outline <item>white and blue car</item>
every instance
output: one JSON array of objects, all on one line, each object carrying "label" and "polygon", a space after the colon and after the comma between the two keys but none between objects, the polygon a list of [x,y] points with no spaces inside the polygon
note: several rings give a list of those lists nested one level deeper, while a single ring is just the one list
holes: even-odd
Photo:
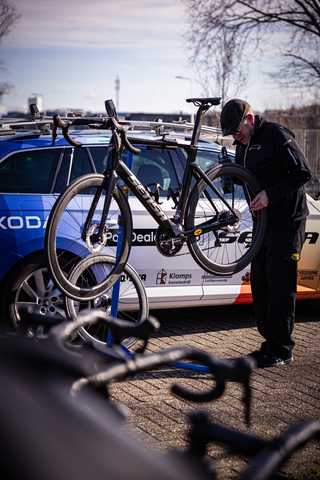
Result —
[{"label": "white and blue car", "polygon": [[[45,131],[17,129],[20,125],[6,122],[0,126],[0,287],[2,312],[1,321],[17,325],[20,319],[19,312],[21,308],[31,307],[34,312],[61,317],[65,316],[64,298],[49,279],[44,258],[44,237],[47,218],[56,199],[65,186],[78,177],[88,172],[103,172],[110,135],[108,131],[83,130],[73,132],[72,136],[83,144],[82,148],[71,147],[60,134],[52,147],[52,139],[47,127]],[[148,297],[150,309],[222,305],[227,304],[247,303],[252,301],[250,286],[250,266],[236,275],[225,277],[216,277],[201,270],[188,253],[187,247],[183,247],[177,256],[167,257],[161,255],[155,245],[156,224],[136,198],[129,197],[133,217],[134,235],[129,263],[138,273],[144,284]],[[134,155],[132,170],[143,184],[158,183],[163,187],[160,196],[162,206],[169,216],[173,216],[173,199],[167,200],[168,187],[175,188],[181,183],[186,153],[185,148],[190,142],[190,129],[176,131],[177,125],[171,125],[165,133],[154,124],[136,122],[129,136],[130,143],[141,146],[141,155]],[[320,268],[320,201],[308,196],[309,215],[305,243],[299,265],[298,298],[320,298],[319,272]],[[204,136],[199,142],[199,150],[197,160],[205,170],[217,163],[221,145]],[[134,309],[129,295],[122,303],[120,298],[119,309]],[[128,281],[123,275],[122,283]],[[234,153],[230,150],[230,160]]]}]

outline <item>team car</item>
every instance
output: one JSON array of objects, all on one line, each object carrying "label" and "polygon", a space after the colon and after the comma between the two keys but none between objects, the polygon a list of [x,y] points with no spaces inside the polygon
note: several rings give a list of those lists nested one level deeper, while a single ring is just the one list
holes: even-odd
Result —
[{"label": "team car", "polygon": [[[86,129],[69,132],[75,140],[81,141],[82,148],[70,147],[59,131],[53,147],[49,117],[37,122],[34,118],[29,121],[6,121],[0,125],[0,286],[2,318],[16,324],[20,321],[20,310],[31,307],[33,311],[46,315],[66,317],[65,300],[49,277],[44,258],[44,238],[46,223],[54,202],[65,187],[77,177],[92,172],[102,173],[105,167],[110,134],[107,130]],[[143,283],[148,297],[150,310],[155,309],[220,305],[252,302],[250,283],[250,265],[239,273],[225,277],[210,275],[198,266],[184,245],[177,256],[169,257],[161,255],[155,244],[157,225],[137,199],[128,194],[133,218],[133,241],[128,263],[136,270]],[[141,149],[141,154],[133,156],[132,170],[143,185],[157,184],[157,199],[168,216],[174,216],[174,198],[169,193],[177,189],[182,181],[187,146],[191,143],[192,125],[185,123],[141,122],[135,121],[128,137],[131,143]],[[320,298],[319,272],[320,268],[320,202],[308,195],[309,216],[307,220],[306,239],[299,265],[298,288],[298,299],[309,298]],[[203,126],[196,161],[205,171],[218,162],[221,148],[218,129]],[[123,303],[123,309],[135,308],[129,296]],[[116,245],[118,232],[114,230],[108,244]],[[229,160],[234,161],[234,151],[228,148]],[[121,284],[130,281],[124,273],[121,277]],[[33,124],[42,128],[31,129]]]}]

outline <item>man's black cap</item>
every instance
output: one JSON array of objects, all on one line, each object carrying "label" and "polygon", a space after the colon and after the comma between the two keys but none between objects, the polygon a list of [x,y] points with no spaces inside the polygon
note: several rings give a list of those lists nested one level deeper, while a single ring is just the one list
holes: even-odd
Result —
[{"label": "man's black cap", "polygon": [[225,104],[221,112],[220,119],[223,136],[231,135],[235,133],[238,129],[240,125],[248,114],[251,108],[251,107],[246,101],[239,99],[232,99]]}]

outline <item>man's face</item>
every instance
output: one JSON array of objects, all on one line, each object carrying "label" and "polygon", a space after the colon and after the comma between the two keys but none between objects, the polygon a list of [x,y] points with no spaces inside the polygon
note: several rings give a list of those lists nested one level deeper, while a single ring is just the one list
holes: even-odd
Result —
[{"label": "man's face", "polygon": [[234,139],[239,141],[245,145],[248,145],[250,137],[251,137],[253,132],[254,126],[253,127],[254,118],[252,115],[248,115],[241,124],[236,132],[232,135]]}]

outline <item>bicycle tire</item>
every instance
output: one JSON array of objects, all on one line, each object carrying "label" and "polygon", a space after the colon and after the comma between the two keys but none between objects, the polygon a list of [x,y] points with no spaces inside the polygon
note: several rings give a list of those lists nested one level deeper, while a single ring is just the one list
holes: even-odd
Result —
[{"label": "bicycle tire", "polygon": [[[254,198],[261,190],[259,183],[255,177],[246,169],[239,165],[227,163],[216,165],[207,171],[206,174],[222,195],[239,215],[240,220],[235,226],[227,225],[215,231],[211,231],[188,240],[187,245],[192,256],[199,266],[209,273],[218,276],[232,275],[240,271],[250,263],[260,248],[265,234],[267,222],[267,212],[266,208],[256,211],[254,223],[252,214],[249,210],[248,202]],[[200,179],[193,188],[188,201],[185,218],[185,229],[190,230],[200,224],[214,218],[223,218],[226,213],[226,207],[204,180]],[[211,203],[205,198],[204,191],[213,201],[217,211],[213,210]],[[255,222],[255,228],[253,234],[253,226]]]},{"label": "bicycle tire", "polygon": [[[82,288],[72,284],[62,270],[60,258],[68,256],[70,264],[68,272],[83,258],[91,254],[94,248],[93,241],[93,235],[98,230],[105,192],[104,184],[105,176],[98,174],[89,174],[78,178],[68,185],[56,200],[48,219],[45,235],[45,257],[48,270],[54,282],[63,294],[75,300],[88,299],[93,299],[107,290],[114,284],[122,271],[130,253],[132,238],[132,220],[131,211],[127,199],[117,184],[112,194],[112,200],[108,214],[104,235],[104,242],[101,248],[108,247],[108,252],[118,256],[109,277],[91,288]],[[94,190],[98,187],[102,188],[102,193],[94,215],[90,229],[91,231],[84,242],[81,238],[82,227],[87,217],[88,210],[92,201]],[[122,219],[122,241],[121,248],[117,250],[117,242],[119,230],[119,214]]]},{"label": "bicycle tire", "polygon": [[[149,313],[149,306],[146,291],[143,283],[137,272],[127,262],[120,276],[120,286],[117,317],[122,319],[139,323],[145,319]],[[115,265],[116,259],[113,255],[100,254],[98,255],[92,255],[79,262],[69,275],[70,282],[75,283],[92,283],[96,282],[97,276],[104,275],[108,276],[109,271]],[[75,301],[67,297],[65,299],[65,308],[67,316],[74,319],[82,309],[97,308],[107,314],[111,314],[111,303],[114,286],[113,286],[101,296],[96,298],[92,301],[83,300],[81,301]],[[84,340],[92,342],[98,346],[102,345],[106,345],[108,338],[108,327],[102,324],[96,324],[86,327],[80,327],[77,332]],[[134,337],[129,337],[123,340],[122,344],[127,348],[131,347],[138,339]]]}]

